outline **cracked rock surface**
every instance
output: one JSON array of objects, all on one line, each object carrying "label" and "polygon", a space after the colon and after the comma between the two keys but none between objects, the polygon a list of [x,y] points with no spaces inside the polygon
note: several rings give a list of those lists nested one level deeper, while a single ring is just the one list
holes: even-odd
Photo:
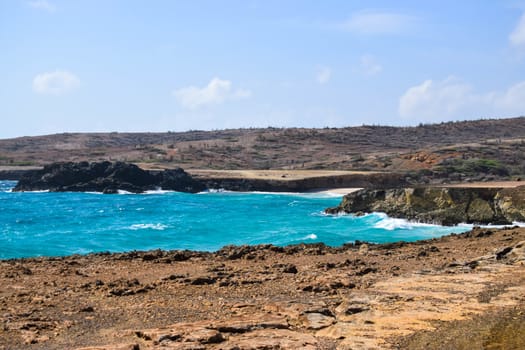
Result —
[{"label": "cracked rock surface", "polygon": [[332,249],[321,244],[276,247],[271,245],[226,247],[215,253],[180,251],[156,251],[113,254],[106,253],[56,258],[37,258],[0,261],[0,349],[82,349],[101,350],[174,349],[376,349],[462,348],[454,334],[471,334],[467,344],[475,347],[524,340],[523,320],[525,300],[525,229],[516,227],[504,229],[477,228],[467,233],[411,243],[400,242],[380,245],[359,243]]}]

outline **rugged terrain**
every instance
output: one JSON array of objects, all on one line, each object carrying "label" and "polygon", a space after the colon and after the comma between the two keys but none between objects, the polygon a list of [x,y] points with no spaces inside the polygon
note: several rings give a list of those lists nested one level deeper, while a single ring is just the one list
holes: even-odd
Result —
[{"label": "rugged terrain", "polygon": [[498,230],[477,228],[468,233],[412,243],[398,243],[375,245],[359,242],[339,248],[330,248],[322,245],[226,247],[215,253],[180,251],[156,251],[0,261],[0,349],[298,349],[396,349],[519,349],[525,346],[524,320],[525,290],[525,228],[513,228]]},{"label": "rugged terrain", "polygon": [[414,221],[444,225],[456,225],[462,223],[466,223],[482,225],[508,225],[514,222],[525,222],[525,186],[503,188],[493,187],[462,187],[458,186],[452,187],[444,187],[443,186],[389,189],[364,189],[345,195],[342,201],[338,207],[326,209],[328,213],[335,214],[341,212],[359,214],[374,212],[383,212],[392,217],[408,219]]},{"label": "rugged terrain", "polygon": [[18,182],[12,191],[37,191],[48,190],[54,192],[81,192],[92,191],[106,193],[116,193],[120,190],[136,193],[140,193],[157,189],[196,193],[206,190],[220,189],[238,191],[302,192],[327,188],[394,187],[406,184],[404,174],[376,172],[328,171],[311,171],[299,170],[277,171],[273,170],[263,171],[207,171],[203,170],[195,171],[191,175],[180,168],[157,170],[145,170],[131,163],[102,161],[104,162],[61,162],[48,164],[41,169],[26,170],[19,175]]},{"label": "rugged terrain", "polygon": [[[525,340],[525,228],[475,229],[468,233],[419,242],[376,245],[359,242],[335,249],[321,245],[226,247],[217,252],[159,251],[11,260],[0,261],[0,349],[89,349],[93,350],[158,349],[523,349]],[[153,133],[67,134],[0,140],[0,167],[3,176],[18,178],[23,171],[58,161],[127,161],[149,170],[183,168],[200,181],[234,189],[250,189],[254,183],[297,190],[324,187],[390,187],[407,183],[469,182],[475,187],[500,189],[500,183],[489,185],[487,181],[502,179],[520,180],[525,172],[525,117],[520,118],[446,123],[403,128],[369,126],[335,129],[255,129]]]},{"label": "rugged terrain", "polygon": [[144,170],[133,164],[118,162],[105,162],[54,163],[44,166],[43,170],[35,170],[26,172],[17,183],[13,191],[35,191],[48,190],[54,192],[85,192],[92,191],[106,193],[118,193],[119,189],[134,193],[141,193],[159,188],[166,190],[195,193],[203,191],[207,187],[201,182],[194,179],[181,168],[152,172]]},{"label": "rugged terrain", "polygon": [[216,131],[199,131],[156,133],[71,133],[0,140],[0,167],[25,166],[39,166],[58,161],[124,161],[138,164],[145,168],[166,168],[181,167],[187,170],[198,169],[315,169],[402,172],[409,173],[417,179],[439,178],[444,181],[481,180],[524,176],[525,172],[525,117],[520,118],[453,122],[412,127],[362,126],[357,127],[316,129],[296,128],[237,129]]}]

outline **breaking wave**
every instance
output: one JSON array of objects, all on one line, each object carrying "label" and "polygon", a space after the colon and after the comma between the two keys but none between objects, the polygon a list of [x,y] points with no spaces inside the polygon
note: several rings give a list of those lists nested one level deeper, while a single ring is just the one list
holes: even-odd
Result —
[{"label": "breaking wave", "polygon": [[378,216],[381,220],[373,225],[376,228],[383,229],[391,231],[399,229],[407,230],[411,230],[417,227],[439,227],[439,225],[428,224],[415,222],[404,219],[396,218],[392,218],[388,216],[384,213],[374,213],[370,215]]}]

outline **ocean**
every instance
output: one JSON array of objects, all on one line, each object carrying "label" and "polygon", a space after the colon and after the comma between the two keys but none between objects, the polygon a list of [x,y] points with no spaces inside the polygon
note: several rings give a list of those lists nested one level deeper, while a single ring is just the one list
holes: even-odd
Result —
[{"label": "ocean", "polygon": [[45,256],[59,256],[97,252],[117,252],[158,249],[184,249],[204,251],[215,251],[226,245],[261,244],[288,245],[292,244],[322,242],[331,246],[337,246],[357,240],[378,243],[426,239],[469,230],[471,225],[447,227],[409,222],[405,220],[390,218],[382,213],[373,213],[358,217],[351,215],[325,215],[323,209],[338,205],[342,196],[328,194],[207,192],[198,194],[158,191],[141,194],[104,195],[99,193],[10,192],[17,182],[11,181],[0,181],[0,259]]}]

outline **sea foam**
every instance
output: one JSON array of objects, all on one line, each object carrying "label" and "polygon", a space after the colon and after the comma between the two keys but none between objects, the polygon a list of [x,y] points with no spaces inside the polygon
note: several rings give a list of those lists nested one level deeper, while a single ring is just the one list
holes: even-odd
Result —
[{"label": "sea foam", "polygon": [[415,222],[404,219],[398,218],[393,218],[388,216],[384,213],[374,213],[370,215],[378,216],[381,220],[373,225],[373,227],[387,230],[391,231],[400,229],[405,230],[411,230],[417,227],[439,227],[439,225],[424,223]]},{"label": "sea foam", "polygon": [[132,230],[143,230],[141,229],[157,230],[162,231],[166,229],[168,226],[160,223],[155,224],[149,223],[147,224],[134,224],[129,227]]}]

